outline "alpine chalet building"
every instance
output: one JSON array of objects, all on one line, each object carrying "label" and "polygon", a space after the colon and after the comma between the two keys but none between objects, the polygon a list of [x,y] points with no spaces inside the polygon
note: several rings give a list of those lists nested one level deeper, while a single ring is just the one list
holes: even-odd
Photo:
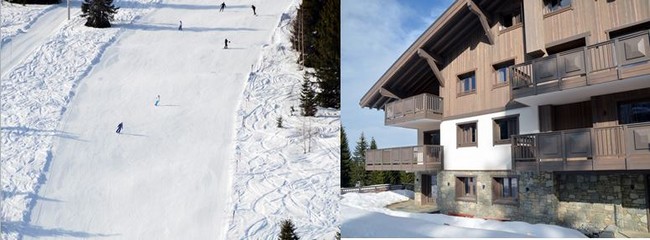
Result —
[{"label": "alpine chalet building", "polygon": [[367,92],[360,102],[360,106],[384,111],[386,126],[417,129],[417,146],[367,150],[366,170],[393,170],[415,172],[416,201],[421,204],[436,203],[442,213],[563,225],[588,231],[599,231],[610,225],[629,231],[648,231],[650,176],[650,0],[457,0],[415,41]]}]

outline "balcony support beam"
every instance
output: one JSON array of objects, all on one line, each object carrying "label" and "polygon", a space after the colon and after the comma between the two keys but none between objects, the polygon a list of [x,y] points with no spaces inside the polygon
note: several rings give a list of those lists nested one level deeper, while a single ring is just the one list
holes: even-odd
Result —
[{"label": "balcony support beam", "polygon": [[485,15],[477,5],[471,0],[466,0],[467,7],[468,7],[470,11],[477,15],[485,32],[488,39],[490,45],[494,45],[494,36],[490,30],[490,28]]},{"label": "balcony support beam", "polygon": [[380,88],[379,92],[382,96],[391,98],[399,100],[403,99],[397,96],[397,95],[383,87],[381,88]]},{"label": "balcony support beam", "polygon": [[420,57],[425,59],[436,77],[438,81],[440,86],[442,87],[446,86],[444,84],[445,81],[436,64],[436,59],[423,49],[422,50],[421,48],[417,50],[417,53]]}]

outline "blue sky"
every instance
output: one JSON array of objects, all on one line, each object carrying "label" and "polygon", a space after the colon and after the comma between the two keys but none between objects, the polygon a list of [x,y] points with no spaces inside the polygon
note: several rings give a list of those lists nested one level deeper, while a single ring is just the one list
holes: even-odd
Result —
[{"label": "blue sky", "polygon": [[367,138],[374,137],[377,142],[379,148],[415,145],[417,141],[416,130],[384,126],[384,112],[366,108],[362,109],[359,105],[360,99],[409,46],[452,4],[453,0],[342,0],[341,13],[341,55],[342,110],[341,117],[352,152],[362,131]]}]

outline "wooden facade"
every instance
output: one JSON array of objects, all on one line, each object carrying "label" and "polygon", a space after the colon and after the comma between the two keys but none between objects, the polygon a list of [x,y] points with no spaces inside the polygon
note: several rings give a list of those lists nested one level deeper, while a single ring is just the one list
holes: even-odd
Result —
[{"label": "wooden facade", "polygon": [[[635,128],[617,123],[616,102],[641,96],[650,97],[650,89],[616,95],[629,89],[608,88],[605,93],[593,94],[588,90],[591,86],[631,80],[645,88],[650,87],[643,79],[650,81],[650,1],[644,0],[571,1],[567,6],[549,7],[552,1],[540,0],[457,0],[398,59],[361,99],[361,106],[385,111],[385,125],[415,128],[420,132],[439,129],[441,122],[453,119],[472,117],[519,107],[538,107],[540,135],[520,135],[511,150],[520,152],[513,156],[516,170],[532,164],[539,170],[552,165],[559,170],[637,169],[643,168],[645,163],[635,163],[639,158],[626,145],[617,146],[615,141],[630,142],[629,136],[646,131],[647,126]],[[387,149],[370,151],[366,170],[416,170],[421,168],[412,156],[414,149]],[[589,96],[564,102],[562,106],[524,102],[525,98],[546,98],[547,94],[586,88]],[[603,162],[615,156],[624,166]],[[581,148],[564,149],[563,143],[578,144]],[[507,81],[498,80],[507,66]],[[467,89],[468,75],[476,81]],[[577,161],[579,157],[591,162]],[[441,165],[435,165],[434,169],[441,169]],[[608,155],[610,150],[618,154]]]}]

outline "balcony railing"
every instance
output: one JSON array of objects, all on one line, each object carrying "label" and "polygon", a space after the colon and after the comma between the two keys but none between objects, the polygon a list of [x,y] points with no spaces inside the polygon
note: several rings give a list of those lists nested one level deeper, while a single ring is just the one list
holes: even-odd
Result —
[{"label": "balcony railing", "polygon": [[367,150],[366,155],[366,170],[384,170],[407,171],[442,170],[443,148],[442,146],[432,145],[423,145],[419,146],[402,147],[383,149]]},{"label": "balcony railing", "polygon": [[613,170],[650,169],[650,122],[610,127],[576,129],[533,134],[515,135],[512,139],[512,156],[516,170],[551,171]]},{"label": "balcony railing", "polygon": [[422,94],[399,100],[386,104],[385,109],[385,119],[386,125],[391,125],[404,122],[422,119],[428,119],[441,120],[443,109],[443,101],[441,97],[426,93]]},{"label": "balcony railing", "polygon": [[645,30],[593,45],[574,49],[509,67],[512,92],[512,98],[517,98],[601,83],[650,74],[650,31]]}]

